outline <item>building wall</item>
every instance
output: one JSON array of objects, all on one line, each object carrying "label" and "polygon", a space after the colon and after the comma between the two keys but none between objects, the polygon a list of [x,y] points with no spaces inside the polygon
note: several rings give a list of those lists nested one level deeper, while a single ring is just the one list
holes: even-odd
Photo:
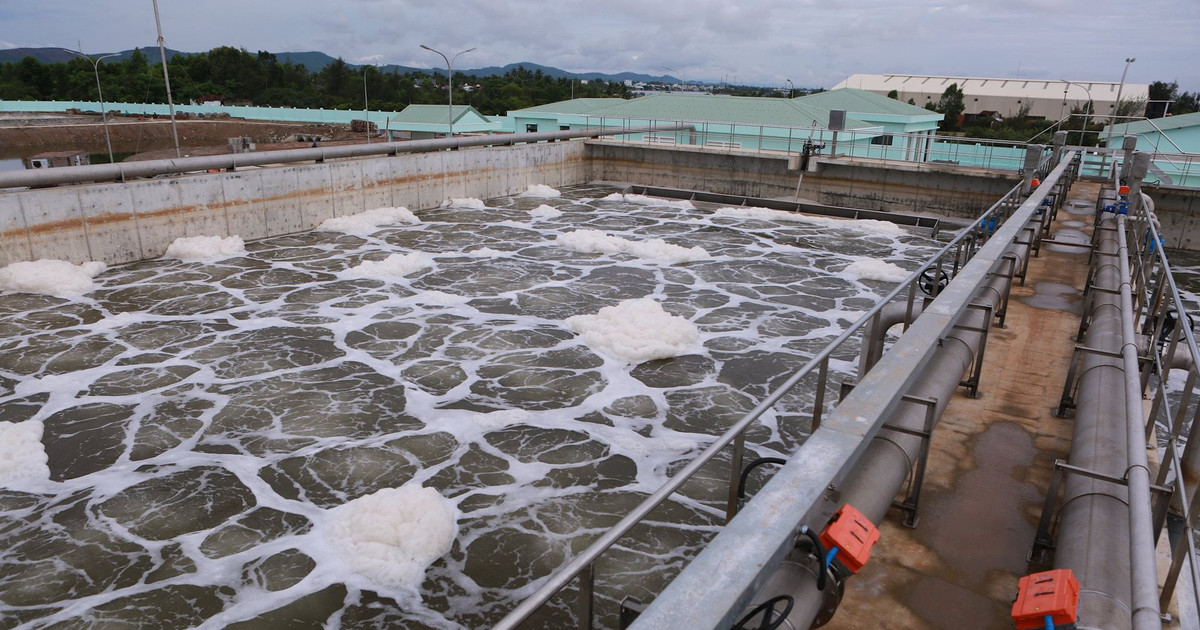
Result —
[{"label": "building wall", "polygon": [[583,142],[557,142],[336,161],[118,183],[70,186],[0,193],[0,265],[45,258],[81,262],[93,260],[114,264],[159,257],[177,237],[238,235],[247,241],[309,230],[326,219],[381,207],[401,206],[416,210],[434,207],[446,199],[464,197],[489,198],[522,192],[535,183],[561,187],[591,180]]},{"label": "building wall", "polygon": [[[920,213],[963,218],[975,218],[1011,189],[1019,179],[1015,173],[999,174],[934,164],[865,164],[843,159],[819,159],[814,171],[806,173],[801,181],[800,196],[824,204],[890,212]],[[740,196],[793,198],[800,172],[788,170],[789,162],[786,156],[723,154],[688,148],[673,149],[594,142],[588,142],[593,179],[683,189],[693,189]]]}]

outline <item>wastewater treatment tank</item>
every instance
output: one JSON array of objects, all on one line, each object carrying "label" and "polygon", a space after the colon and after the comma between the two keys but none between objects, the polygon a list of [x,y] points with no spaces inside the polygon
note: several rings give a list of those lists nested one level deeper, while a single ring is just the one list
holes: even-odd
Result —
[{"label": "wastewater treatment tank", "polygon": [[[560,191],[536,185],[523,195],[490,200],[458,199],[418,214],[392,208],[332,220],[316,231],[250,243],[218,238],[178,243],[169,257],[105,269],[101,265],[41,270],[19,290],[0,272],[0,426],[0,627],[475,628],[492,625],[551,573],[619,519],[934,252],[936,242],[888,223],[826,219],[755,208],[723,208],[621,194],[611,187],[583,186]],[[727,472],[719,465],[699,476],[614,551],[596,593],[609,601],[657,593],[723,524]],[[812,393],[791,394],[747,439],[756,455],[787,454],[803,441],[810,427],[800,413]],[[534,620],[548,627],[571,626],[570,594]],[[855,355],[837,356],[832,368],[853,379]]]}]

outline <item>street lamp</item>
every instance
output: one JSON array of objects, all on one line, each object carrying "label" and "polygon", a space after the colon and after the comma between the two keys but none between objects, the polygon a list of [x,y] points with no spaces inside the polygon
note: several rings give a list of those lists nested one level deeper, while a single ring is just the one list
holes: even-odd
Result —
[{"label": "street lamp", "polygon": [[785,79],[785,80],[789,86],[789,99],[793,98],[794,86],[793,82],[789,79]]},{"label": "street lamp", "polygon": [[110,163],[114,163],[114,158],[108,126],[104,100],[103,97],[98,72],[98,66],[100,61],[109,57],[118,56],[120,53],[113,53],[94,59],[86,55],[81,52],[68,49],[62,49],[65,51],[80,56],[93,64],[102,117],[102,120]]},{"label": "street lamp", "polygon": [[181,157],[181,153],[176,123],[176,119],[169,79],[168,66],[165,51],[165,44],[162,32],[158,9],[157,0],[152,0],[156,23],[157,35],[158,33],[157,42],[160,49],[160,54],[162,65],[166,92],[172,128],[172,132],[177,158]]},{"label": "street lamp", "polygon": [[1113,113],[1109,121],[1109,132],[1106,141],[1106,146],[1111,143],[1111,139],[1116,121],[1117,115],[1120,114],[1121,98],[1123,87],[1129,67],[1136,59],[1131,57],[1125,59],[1125,65],[1119,86]]},{"label": "street lamp", "polygon": [[1084,85],[1060,79],[1066,86],[1064,89],[1064,102],[1065,102],[1067,91],[1072,84],[1083,89],[1084,89],[1088,97],[1088,101],[1085,107],[1085,115],[1083,123],[1081,127],[1080,145],[1083,145],[1085,141],[1085,135],[1087,124],[1092,112],[1093,99],[1089,89]]},{"label": "street lamp", "polygon": [[449,137],[453,138],[453,120],[452,89],[452,81],[453,63],[457,58],[463,54],[476,50],[476,48],[467,49],[460,52],[449,58],[444,54],[423,44],[419,44],[420,48],[436,53],[443,58],[446,62],[448,70],[448,110],[449,116],[448,120],[449,130]]},{"label": "street lamp", "polygon": [[686,81],[683,77],[683,73],[676,69],[669,67],[663,66],[663,69],[679,74],[680,86],[680,91],[683,91],[686,86]]},{"label": "street lamp", "polygon": [[371,140],[371,133],[369,119],[369,104],[367,92],[367,75],[368,67],[364,65],[363,70],[364,105],[364,116],[366,125],[366,143],[369,144]]}]

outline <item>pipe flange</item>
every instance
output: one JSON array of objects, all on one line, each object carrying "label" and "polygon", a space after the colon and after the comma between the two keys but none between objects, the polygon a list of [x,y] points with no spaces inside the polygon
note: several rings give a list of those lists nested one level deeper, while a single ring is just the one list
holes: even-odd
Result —
[{"label": "pipe flange", "polygon": [[821,592],[822,598],[811,628],[818,628],[823,626],[831,620],[836,612],[844,595],[844,581],[832,565],[827,571],[827,584],[825,590]]}]

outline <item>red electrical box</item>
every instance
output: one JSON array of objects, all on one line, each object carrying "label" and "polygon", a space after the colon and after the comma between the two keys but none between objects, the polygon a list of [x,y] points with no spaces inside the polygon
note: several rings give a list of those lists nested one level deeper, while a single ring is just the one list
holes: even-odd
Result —
[{"label": "red electrical box", "polygon": [[1050,616],[1055,626],[1073,624],[1077,622],[1080,585],[1070,569],[1059,569],[1034,574],[1020,578],[1018,585],[1018,595],[1011,612],[1017,630],[1045,628],[1045,616]]},{"label": "red electrical box", "polygon": [[880,533],[873,523],[854,507],[846,504],[834,514],[833,519],[820,534],[820,540],[826,548],[838,547],[837,559],[853,573],[857,573],[869,558],[871,548],[880,537]]}]

